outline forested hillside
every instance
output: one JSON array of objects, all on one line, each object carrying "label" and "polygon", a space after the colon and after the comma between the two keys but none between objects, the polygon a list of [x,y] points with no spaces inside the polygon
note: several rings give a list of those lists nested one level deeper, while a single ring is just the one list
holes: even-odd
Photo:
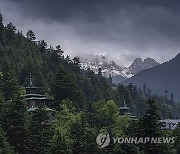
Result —
[{"label": "forested hillside", "polygon": [[[103,153],[113,149],[106,149],[100,152],[96,147],[95,138],[100,131],[107,130],[111,131],[110,126],[114,134],[123,134],[126,130],[126,125],[128,121],[128,117],[119,117],[119,107],[123,106],[123,101],[126,100],[127,105],[130,109],[130,112],[138,118],[146,113],[148,106],[146,103],[149,98],[154,97],[156,104],[159,109],[158,112],[161,118],[179,118],[180,108],[179,104],[175,103],[172,96],[169,100],[167,96],[161,97],[151,94],[151,90],[144,85],[143,91],[135,86],[131,84],[127,86],[120,85],[116,86],[112,84],[112,78],[107,79],[103,77],[101,71],[96,75],[90,70],[85,71],[80,69],[78,57],[72,59],[68,56],[64,56],[61,46],[57,45],[55,49],[47,44],[44,40],[37,41],[34,33],[30,29],[25,35],[15,27],[12,23],[4,25],[2,16],[0,15],[0,99],[0,143],[0,153],[13,153],[13,151],[20,153],[87,153],[91,152],[98,153]],[[57,111],[55,123],[50,128],[46,127],[42,127],[41,123],[46,119],[45,115],[40,108],[34,116],[34,119],[39,116],[41,121],[37,125],[36,121],[30,121],[26,108],[26,104],[21,96],[24,92],[23,85],[29,80],[29,74],[32,75],[34,85],[42,88],[42,92],[53,99],[52,107]],[[116,151],[128,149],[125,145],[119,148],[110,146]],[[137,150],[136,147],[130,147],[129,150]]]},{"label": "forested hillside", "polygon": [[[126,98],[127,103],[131,110],[135,115],[140,115],[144,113],[145,109],[144,100],[151,96],[151,92],[144,86],[144,91],[138,89],[134,86],[130,85],[126,87],[121,85],[112,88],[111,79],[112,78],[106,79],[102,77],[101,72],[96,76],[92,71],[88,70],[86,71],[80,70],[79,59],[77,58],[72,59],[68,56],[65,57],[63,54],[64,52],[58,44],[55,49],[52,46],[48,47],[47,43],[43,40],[35,41],[36,38],[34,33],[30,29],[24,36],[22,32],[17,30],[15,26],[11,23],[5,26],[3,24],[3,19],[1,15],[0,22],[0,71],[4,74],[8,74],[19,86],[23,86],[27,82],[29,78],[29,74],[32,74],[33,80],[34,85],[41,87],[51,96],[54,97],[56,103],[53,105],[58,108],[60,101],[69,98],[73,103],[76,106],[77,110],[82,110],[86,109],[89,104],[101,100],[114,100],[119,107],[122,106],[123,98]],[[174,106],[173,98],[169,101],[166,97],[162,98],[158,97],[160,108],[165,111],[161,115],[168,115],[170,114],[174,115]],[[8,93],[7,99],[11,98],[10,93]],[[166,105],[168,104],[170,108]]]}]

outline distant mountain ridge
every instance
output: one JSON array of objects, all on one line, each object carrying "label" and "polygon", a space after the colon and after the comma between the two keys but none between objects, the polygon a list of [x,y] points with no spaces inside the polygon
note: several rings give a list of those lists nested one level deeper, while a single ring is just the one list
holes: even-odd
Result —
[{"label": "distant mountain ridge", "polygon": [[101,68],[102,74],[103,76],[108,77],[111,75],[113,80],[113,83],[119,83],[133,76],[139,72],[145,69],[153,67],[159,64],[158,62],[151,58],[146,58],[143,62],[141,58],[136,58],[132,64],[128,67],[126,67],[123,65],[118,65],[113,61],[106,59],[108,58],[102,55],[94,55],[82,54],[84,55],[80,55],[76,56],[80,59],[81,67],[82,69],[87,70],[88,68],[93,71],[97,74],[99,69],[100,68]]},{"label": "distant mountain ridge", "polygon": [[169,61],[152,68],[147,69],[140,72],[131,78],[124,81],[123,80],[123,84],[127,85],[131,83],[139,87],[142,87],[144,83],[155,93],[156,93],[159,95],[165,95],[165,91],[168,92],[168,96],[170,96],[172,92],[174,96],[174,99],[180,101],[180,67],[179,69],[180,63],[180,52],[177,56]]}]

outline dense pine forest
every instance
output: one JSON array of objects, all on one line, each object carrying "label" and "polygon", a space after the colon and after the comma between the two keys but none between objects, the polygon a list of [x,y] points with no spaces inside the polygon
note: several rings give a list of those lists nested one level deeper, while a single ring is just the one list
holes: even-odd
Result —
[{"label": "dense pine forest", "polygon": [[[49,46],[45,40],[41,40],[37,41],[35,33],[30,30],[25,34],[20,31],[11,23],[4,25],[2,15],[0,15],[0,108],[0,154],[9,154],[13,153],[28,154],[47,154],[51,153],[55,154],[78,153],[147,153],[180,153],[180,149],[179,144],[180,140],[180,127],[173,131],[165,131],[160,129],[159,119],[166,119],[168,118],[175,119],[180,117],[180,104],[174,101],[172,93],[170,99],[166,91],[163,96],[153,95],[150,89],[144,84],[142,89],[137,88],[135,85],[131,84],[127,86],[121,85],[116,85],[112,84],[112,79],[103,77],[100,70],[98,74],[94,74],[91,70],[84,70],[80,69],[79,59],[75,57],[71,58],[65,55],[63,50],[59,44],[55,47]],[[98,148],[96,141],[96,137],[99,133],[107,131],[113,136],[139,136],[144,135],[167,136],[175,136],[176,140],[174,144],[168,145],[148,145],[111,144],[107,147],[103,149]],[[29,115],[27,109],[27,105],[22,96],[25,92],[24,86],[29,80],[30,73],[32,77],[33,84],[41,88],[41,92],[53,100],[52,107],[56,112],[55,118],[52,125],[45,125],[44,123],[47,119],[48,114],[41,105],[33,115]],[[128,115],[120,116],[119,108],[123,106],[124,99],[132,115],[136,116],[137,120],[131,120]]]}]

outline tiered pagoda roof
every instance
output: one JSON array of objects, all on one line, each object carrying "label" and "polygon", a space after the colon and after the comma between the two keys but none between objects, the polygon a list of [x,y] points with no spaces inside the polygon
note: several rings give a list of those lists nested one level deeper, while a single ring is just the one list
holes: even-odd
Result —
[{"label": "tiered pagoda roof", "polygon": [[25,100],[26,100],[28,107],[28,111],[31,112],[35,111],[39,105],[43,105],[45,109],[45,110],[50,111],[54,111],[54,110],[49,108],[51,108],[51,102],[50,98],[46,97],[44,94],[40,94],[40,88],[33,85],[32,78],[31,74],[29,77],[29,80],[26,86],[25,85],[26,93],[27,94],[23,95]]}]

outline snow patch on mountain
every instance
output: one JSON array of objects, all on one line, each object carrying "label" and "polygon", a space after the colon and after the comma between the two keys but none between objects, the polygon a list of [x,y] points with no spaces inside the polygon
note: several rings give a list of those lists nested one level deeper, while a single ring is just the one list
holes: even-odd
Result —
[{"label": "snow patch on mountain", "polygon": [[158,62],[151,58],[146,58],[143,62],[141,58],[136,58],[132,64],[128,67],[126,67],[122,65],[117,65],[114,61],[110,60],[106,57],[102,55],[95,55],[83,54],[76,57],[78,57],[80,61],[81,69],[87,70],[88,69],[92,70],[96,75],[98,72],[99,68],[101,68],[102,75],[105,77],[109,77],[111,74],[113,81],[113,83],[117,83],[121,82],[126,79],[130,78],[139,72],[145,69],[153,67],[159,64]]}]

